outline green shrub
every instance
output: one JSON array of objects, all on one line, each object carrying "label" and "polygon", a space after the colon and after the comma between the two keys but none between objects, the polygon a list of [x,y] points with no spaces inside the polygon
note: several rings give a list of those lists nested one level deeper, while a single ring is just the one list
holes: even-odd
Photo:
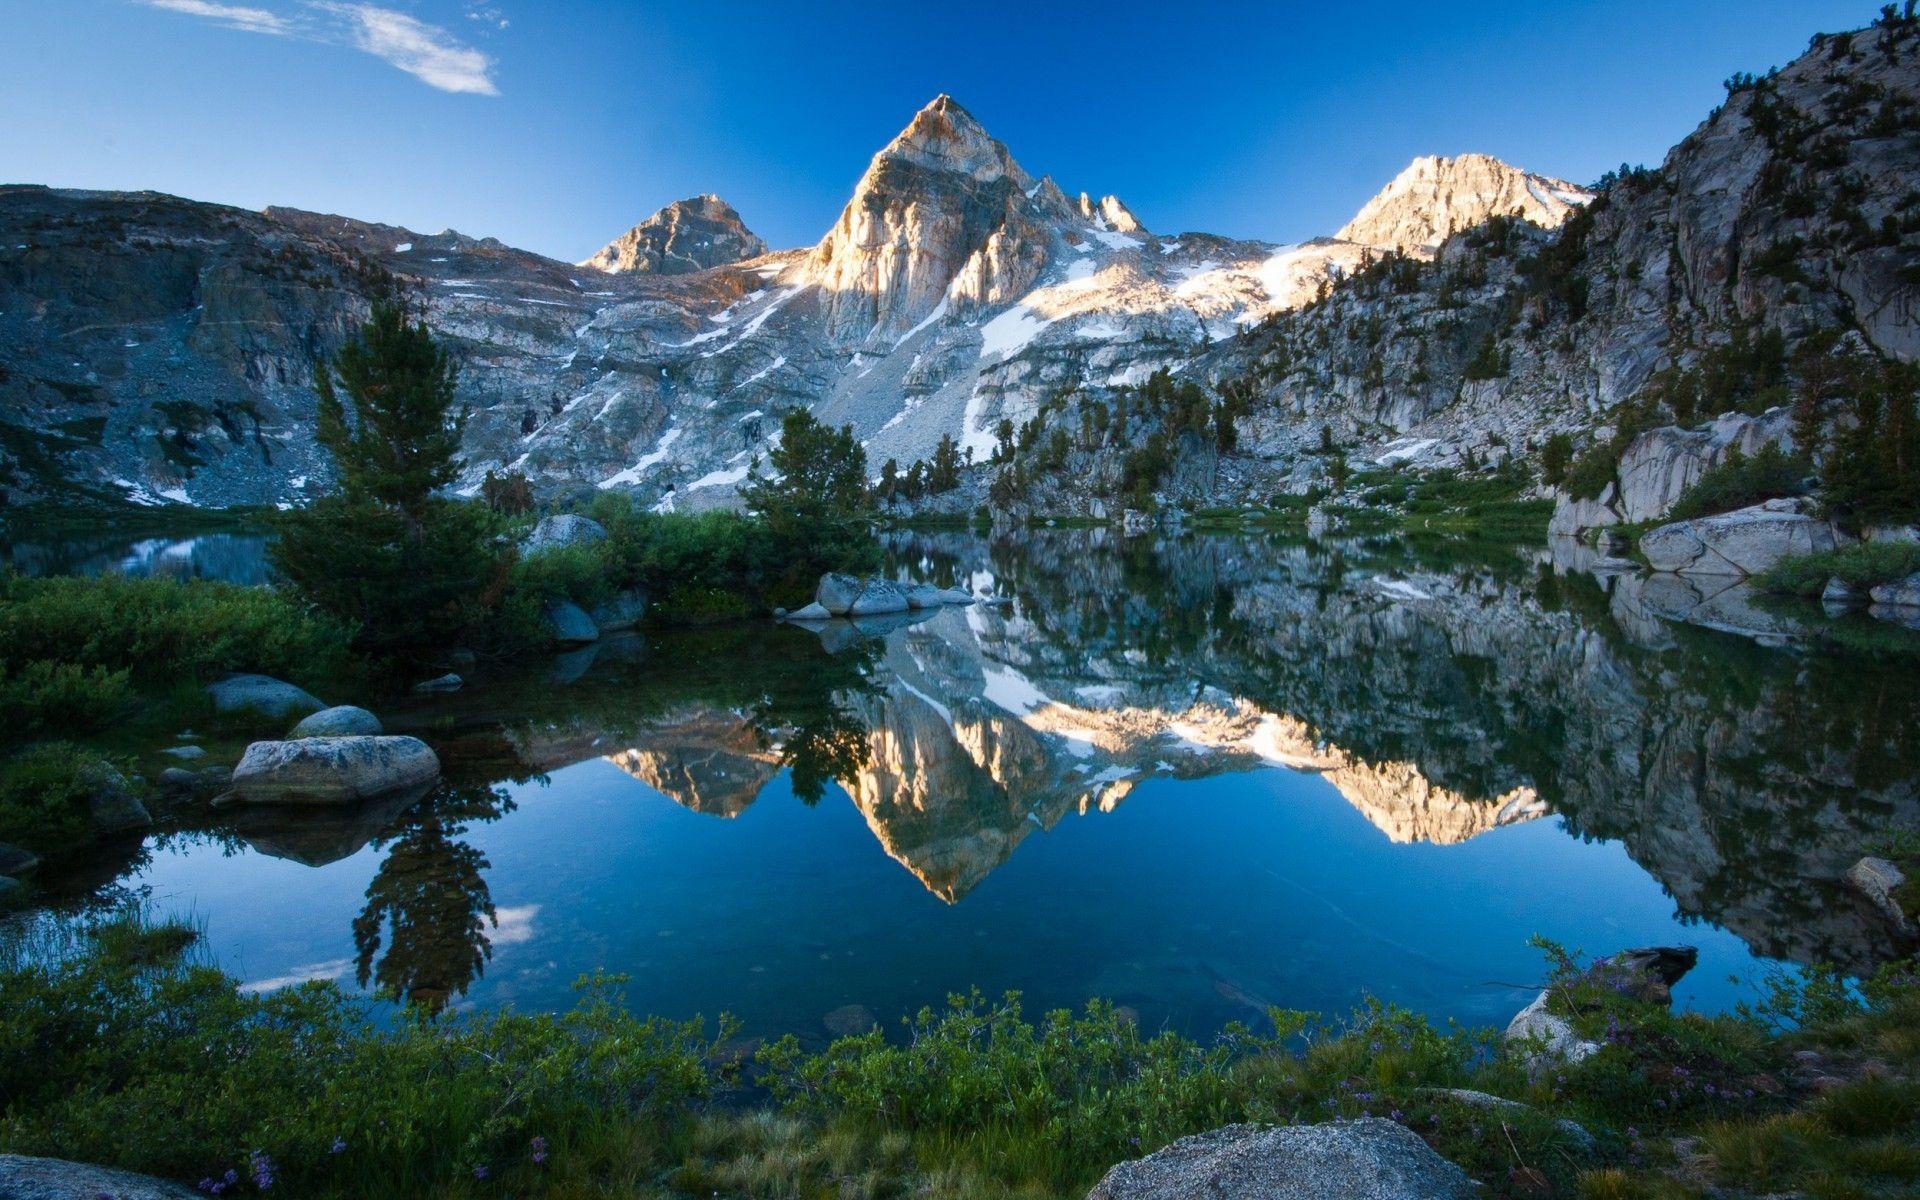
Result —
[{"label": "green shrub", "polygon": [[1768,444],[1750,459],[1733,447],[1722,462],[1710,468],[1677,500],[1667,517],[1675,521],[1735,510],[1768,500],[1804,495],[1812,465],[1802,456],[1786,454],[1778,445]]},{"label": "green shrub", "polygon": [[[119,690],[109,677],[124,671],[137,683],[176,683],[183,679],[206,680],[235,669],[256,671],[296,680],[322,680],[346,669],[350,631],[340,623],[308,614],[288,596],[276,590],[212,582],[100,577],[0,578],[0,659],[8,663],[8,679],[37,680],[31,686],[49,699],[99,709],[80,693],[106,698]],[[87,672],[84,681],[66,672],[70,669]],[[28,667],[35,661],[59,667]]]},{"label": "green shrub", "polygon": [[13,665],[0,660],[0,708],[9,718],[0,729],[0,744],[35,740],[53,733],[72,734],[89,732],[102,728],[129,705],[132,697],[129,669],[110,670],[105,667],[37,660]]},{"label": "green shrub", "polygon": [[109,767],[99,756],[66,743],[51,743],[22,751],[0,762],[0,840],[20,845],[51,861],[69,856],[92,840],[88,801],[100,773]]},{"label": "green shrub", "polygon": [[63,1156],[193,1181],[234,1179],[295,1194],[421,1195],[494,1177],[506,1195],[538,1186],[548,1163],[677,1120],[716,1083],[700,1023],[635,1018],[620,1003],[617,978],[598,976],[584,983],[580,1003],[568,1013],[461,1015],[432,1019],[408,1012],[377,1022],[369,1005],[321,982],[264,994],[243,993],[230,976],[166,953],[166,944],[118,937],[112,943],[152,952],[104,953],[101,935],[90,932],[88,952],[12,966],[0,978],[0,1144],[12,1151]]},{"label": "green shrub", "polygon": [[1920,545],[1895,542],[1872,542],[1853,545],[1830,551],[1784,559],[1759,577],[1758,583],[1765,591],[1818,598],[1830,580],[1836,578],[1857,589],[1867,589],[1902,579],[1920,570]]}]

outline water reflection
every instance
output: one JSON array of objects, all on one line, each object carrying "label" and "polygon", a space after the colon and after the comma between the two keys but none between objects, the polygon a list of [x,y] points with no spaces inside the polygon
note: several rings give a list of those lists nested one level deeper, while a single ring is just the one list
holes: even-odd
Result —
[{"label": "water reflection", "polygon": [[[449,769],[442,791],[342,815],[243,814],[232,832],[259,853],[329,871],[371,863],[352,937],[357,979],[436,1009],[469,992],[498,943],[532,939],[552,961],[494,986],[493,997],[548,1001],[545,970],[677,964],[656,974],[656,1007],[683,1012],[711,990],[738,1009],[740,958],[814,920],[824,932],[776,982],[768,1006],[867,1002],[886,987],[927,1001],[922,940],[972,964],[967,982],[1139,996],[1202,995],[1231,1016],[1246,996],[1310,1003],[1305,967],[1384,991],[1417,977],[1443,1012],[1474,979],[1499,978],[1528,932],[1607,921],[1639,883],[1605,875],[1562,834],[1621,847],[1665,891],[1680,920],[1725,927],[1758,955],[1865,970],[1896,949],[1887,930],[1840,883],[1845,868],[1893,830],[1920,827],[1920,639],[1887,627],[1863,647],[1852,625],[1768,609],[1735,634],[1730,601],[1691,621],[1640,575],[1593,575],[1562,552],[1395,540],[1318,543],[1216,537],[1154,542],[1064,532],[991,547],[963,536],[902,536],[890,548],[901,576],[995,588],[1017,601],[806,629],[759,623],[607,642],[576,656],[387,713],[389,727],[429,739]],[[1026,846],[1073,816],[1087,818],[1075,849],[1020,855],[1054,877],[1019,881],[1078,942],[1057,947],[982,894]],[[852,843],[826,843],[843,793],[865,834],[953,919],[901,904],[857,867]],[[634,863],[656,851],[627,822],[634,779],[724,835],[672,827],[643,878]],[[1408,869],[1472,863],[1442,927]],[[1378,832],[1369,844],[1324,824],[1289,780],[1309,780]],[[1183,891],[1206,896],[1220,918],[1166,933],[1156,910]],[[666,957],[629,927],[639,919],[706,941]],[[989,923],[1006,944],[959,953],[955,921]],[[804,826],[757,808],[788,794],[821,806]],[[1206,782],[1208,790],[1128,816],[1139,797]],[[1094,898],[1118,874],[1155,884]],[[1236,840],[1232,823],[1278,822]],[[1545,863],[1586,889],[1563,893]],[[552,844],[535,866],[518,847]]]},{"label": "water reflection", "polygon": [[266,583],[269,574],[266,553],[267,538],[261,535],[216,533],[193,536],[167,536],[130,539],[121,534],[71,538],[54,541],[23,541],[6,544],[5,559],[12,569],[27,576],[120,574],[138,578],[206,579],[252,586]]}]

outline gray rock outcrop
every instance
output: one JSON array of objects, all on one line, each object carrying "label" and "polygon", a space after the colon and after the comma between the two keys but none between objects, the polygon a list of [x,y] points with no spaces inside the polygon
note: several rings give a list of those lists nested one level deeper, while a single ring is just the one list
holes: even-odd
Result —
[{"label": "gray rock outcrop", "polygon": [[231,787],[235,798],[253,804],[304,805],[345,805],[430,784],[441,774],[438,758],[426,744],[410,736],[311,737],[295,741],[257,742],[249,746],[232,776]]},{"label": "gray rock outcrop", "polygon": [[1869,591],[1873,604],[1902,608],[1920,609],[1920,571],[1902,579],[1876,586]]},{"label": "gray rock outcrop", "polygon": [[341,705],[327,708],[303,718],[290,732],[289,737],[295,739],[314,737],[377,735],[383,731],[381,723],[376,715],[366,709],[349,705]]},{"label": "gray rock outcrop", "polygon": [[1421,1138],[1392,1121],[1370,1119],[1278,1128],[1236,1125],[1181,1139],[1149,1156],[1114,1166],[1089,1192],[1087,1200],[1219,1200],[1226,1197],[1256,1200],[1466,1200],[1478,1194],[1471,1180],[1456,1166],[1435,1153]]},{"label": "gray rock outcrop", "polygon": [[1701,575],[1750,576],[1762,573],[1784,559],[1832,550],[1850,540],[1828,520],[1807,514],[1804,503],[1796,500],[1772,500],[1728,513],[1682,521],[1649,530],[1640,540],[1640,550],[1654,571]]},{"label": "gray rock outcrop", "polygon": [[152,817],[127,780],[116,768],[102,764],[89,767],[85,780],[90,824],[95,833],[104,836],[112,836],[149,828],[153,823]]},{"label": "gray rock outcrop", "polygon": [[1593,194],[1570,182],[1527,173],[1488,155],[1470,153],[1455,157],[1419,156],[1334,235],[1342,240],[1431,259],[1450,236],[1481,225],[1494,216],[1516,215],[1543,228],[1556,228],[1581,206],[1593,200]]},{"label": "gray rock outcrop", "polygon": [[596,544],[604,541],[608,535],[605,528],[591,519],[573,514],[558,514],[542,518],[522,541],[522,549],[529,554],[565,547]]},{"label": "gray rock outcrop", "polygon": [[1905,873],[1895,864],[1884,858],[1870,856],[1861,859],[1847,871],[1847,882],[1878,911],[1901,938],[1912,939],[1920,935],[1914,919],[1901,905],[1897,894],[1907,881]]},{"label": "gray rock outcrop", "polygon": [[829,573],[822,576],[816,591],[815,602],[832,616],[842,616],[847,614],[864,587],[863,581],[855,576],[839,573]]},{"label": "gray rock outcrop", "polygon": [[628,588],[595,605],[589,615],[596,626],[602,633],[627,631],[636,627],[645,616],[649,598],[644,589]]}]

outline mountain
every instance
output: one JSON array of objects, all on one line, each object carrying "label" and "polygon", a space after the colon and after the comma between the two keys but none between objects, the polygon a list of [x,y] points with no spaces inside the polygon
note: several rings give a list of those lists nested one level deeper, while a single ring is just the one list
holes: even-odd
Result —
[{"label": "mountain", "polygon": [[766,243],[746,227],[736,211],[718,196],[707,194],[670,203],[580,265],[612,274],[630,273],[687,274],[733,264],[767,253]]},{"label": "mountain", "polygon": [[1417,158],[1335,235],[1340,239],[1431,259],[1448,238],[1501,215],[1517,215],[1545,229],[1558,228],[1578,208],[1593,200],[1593,194],[1568,182],[1524,172],[1485,154],[1467,154],[1452,158],[1425,156]]},{"label": "mountain", "polygon": [[[1816,330],[1843,330],[1866,350],[1908,358],[1920,350],[1920,85],[1916,25],[1897,17],[1869,31],[1826,38],[1778,74],[1746,81],[1656,169],[1623,171],[1590,192],[1477,155],[1415,160],[1335,236],[1284,246],[1197,233],[1155,234],[1118,199],[1069,193],[1027,170],[952,97],[938,96],[874,157],[835,224],[815,246],[767,253],[728,207],[709,196],[667,207],[581,267],[451,232],[435,235],[281,209],[253,213],[154,195],[0,187],[0,485],[16,503],[74,496],[153,503],[294,503],[326,487],[330,469],[312,441],[311,370],[365,315],[370,288],[390,274],[412,290],[462,366],[461,399],[470,406],[465,493],[489,470],[522,470],[549,499],[620,489],[659,509],[727,505],[794,405],[855,428],[873,462],[914,463],[952,435],[980,462],[993,453],[1002,422],[1029,430],[1014,470],[973,471],[960,491],[921,504],[969,510],[989,498],[1006,513],[1118,515],[1133,451],[1162,433],[1168,466],[1152,489],[1159,504],[1260,502],[1325,481],[1324,436],[1352,462],[1486,463],[1531,453],[1558,431],[1603,445],[1628,401],[1680,416],[1668,393],[1726,377],[1742,346],[1794,346]],[[1218,403],[1233,437],[1204,438],[1139,389],[1161,371]]]}]

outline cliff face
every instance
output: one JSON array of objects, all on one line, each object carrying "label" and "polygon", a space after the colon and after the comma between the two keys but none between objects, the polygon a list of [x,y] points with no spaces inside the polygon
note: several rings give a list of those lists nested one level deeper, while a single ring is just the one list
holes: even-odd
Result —
[{"label": "cliff face", "polygon": [[1335,235],[1339,239],[1429,259],[1448,238],[1501,216],[1517,216],[1547,230],[1557,228],[1594,197],[1592,193],[1569,182],[1524,172],[1488,155],[1467,154],[1452,158],[1428,156],[1417,158]]}]

